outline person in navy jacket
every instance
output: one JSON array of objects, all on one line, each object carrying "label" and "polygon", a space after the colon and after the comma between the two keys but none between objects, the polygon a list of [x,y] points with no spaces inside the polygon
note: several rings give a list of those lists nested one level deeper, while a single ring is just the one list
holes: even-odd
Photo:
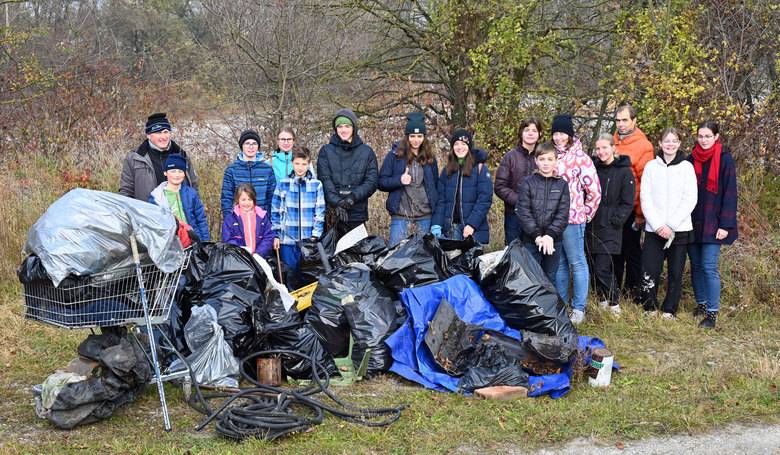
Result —
[{"label": "person in navy jacket", "polygon": [[422,113],[414,112],[407,115],[407,123],[405,129],[405,137],[399,142],[394,143],[390,152],[385,158],[379,173],[379,189],[389,193],[386,203],[386,207],[391,216],[390,233],[390,246],[395,245],[408,236],[410,227],[418,232],[426,233],[430,230],[432,214],[437,202],[438,167],[430,141],[426,139],[425,117]]},{"label": "person in navy jacket", "polygon": [[431,232],[438,237],[442,236],[455,239],[462,239],[472,236],[479,242],[486,245],[489,241],[489,227],[487,217],[492,201],[493,186],[491,176],[484,163],[488,154],[483,150],[474,148],[472,136],[467,130],[457,129],[450,139],[451,148],[447,164],[440,174],[437,188],[438,198],[432,221]]}]

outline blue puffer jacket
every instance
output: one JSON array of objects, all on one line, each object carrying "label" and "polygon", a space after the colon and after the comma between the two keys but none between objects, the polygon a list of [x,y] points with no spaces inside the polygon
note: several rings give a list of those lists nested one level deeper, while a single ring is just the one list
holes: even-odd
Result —
[{"label": "blue puffer jacket", "polygon": [[226,168],[224,174],[221,195],[221,209],[224,217],[233,211],[235,191],[240,184],[245,183],[251,183],[257,194],[257,200],[256,205],[262,207],[266,212],[270,213],[272,199],[276,184],[276,181],[273,170],[265,161],[245,161],[241,152],[238,158]]},{"label": "blue puffer jacket", "polygon": [[[478,242],[485,244],[489,243],[489,227],[487,219],[487,215],[492,203],[493,186],[491,176],[486,165],[479,165],[487,160],[487,153],[480,149],[472,150],[476,163],[470,175],[462,177],[461,200],[462,212],[465,224],[472,226],[475,230],[474,237]],[[445,166],[440,175],[438,182],[438,200],[432,221],[432,225],[440,225],[444,234],[451,230],[452,218],[454,212],[455,196],[458,180],[461,176],[460,170],[447,177]]]},{"label": "blue puffer jacket", "polygon": [[[182,185],[179,190],[182,203],[182,207],[186,220],[181,220],[190,224],[201,241],[210,241],[208,222],[203,204],[196,190],[187,185]],[[163,182],[152,191],[149,197],[148,202],[152,203],[171,211],[171,207],[163,191],[167,186],[169,182]]]},{"label": "blue puffer jacket", "polygon": [[[379,175],[379,189],[389,193],[386,203],[386,207],[389,213],[393,216],[397,215],[400,207],[401,198],[404,192],[404,186],[400,181],[401,177],[405,172],[407,165],[407,160],[404,158],[399,158],[396,154],[398,143],[394,143],[390,152],[384,159]],[[431,208],[435,209],[438,199],[438,192],[437,188],[438,180],[438,166],[434,157],[433,163],[424,165],[423,168],[424,172],[423,181],[426,194]]]}]

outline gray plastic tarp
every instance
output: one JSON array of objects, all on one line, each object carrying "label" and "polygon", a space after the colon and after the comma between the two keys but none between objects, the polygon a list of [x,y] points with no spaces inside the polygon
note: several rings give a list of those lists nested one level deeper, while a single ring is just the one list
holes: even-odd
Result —
[{"label": "gray plastic tarp", "polygon": [[183,260],[183,249],[176,233],[177,224],[172,214],[159,206],[113,193],[78,188],[70,191],[53,203],[29,230],[23,254],[37,254],[55,286],[70,274],[81,276],[108,271],[133,264],[130,243],[130,234],[135,231],[140,251],[147,253],[150,260],[164,272],[169,273],[180,267]]}]

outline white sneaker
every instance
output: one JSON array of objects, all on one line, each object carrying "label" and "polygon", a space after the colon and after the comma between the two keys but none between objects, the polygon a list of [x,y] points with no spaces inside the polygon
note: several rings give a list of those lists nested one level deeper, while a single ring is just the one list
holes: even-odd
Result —
[{"label": "white sneaker", "polygon": [[675,315],[671,313],[665,312],[662,314],[662,318],[668,320],[672,320],[676,319]]},{"label": "white sneaker", "polygon": [[598,305],[602,308],[607,308],[609,306],[609,302],[605,300],[606,301],[602,301],[598,302]]},{"label": "white sneaker", "polygon": [[609,306],[610,311],[615,315],[620,315],[622,310],[621,309],[619,305],[611,305],[613,306]]},{"label": "white sneaker", "polygon": [[653,310],[649,311],[645,310],[644,314],[649,317],[654,317],[658,316],[658,312],[657,310]]},{"label": "white sneaker", "polygon": [[574,325],[578,325],[584,322],[585,316],[584,312],[580,310],[575,309],[572,311],[571,318],[570,316],[571,321]]}]

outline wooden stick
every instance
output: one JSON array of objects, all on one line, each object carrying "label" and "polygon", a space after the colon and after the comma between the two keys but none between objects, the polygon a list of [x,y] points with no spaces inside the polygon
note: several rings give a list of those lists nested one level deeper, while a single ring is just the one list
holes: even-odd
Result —
[{"label": "wooden stick", "polygon": [[277,262],[277,266],[279,277],[279,283],[284,285],[283,281],[282,276],[282,263],[280,259],[280,256],[279,249],[275,249],[276,256]]}]

